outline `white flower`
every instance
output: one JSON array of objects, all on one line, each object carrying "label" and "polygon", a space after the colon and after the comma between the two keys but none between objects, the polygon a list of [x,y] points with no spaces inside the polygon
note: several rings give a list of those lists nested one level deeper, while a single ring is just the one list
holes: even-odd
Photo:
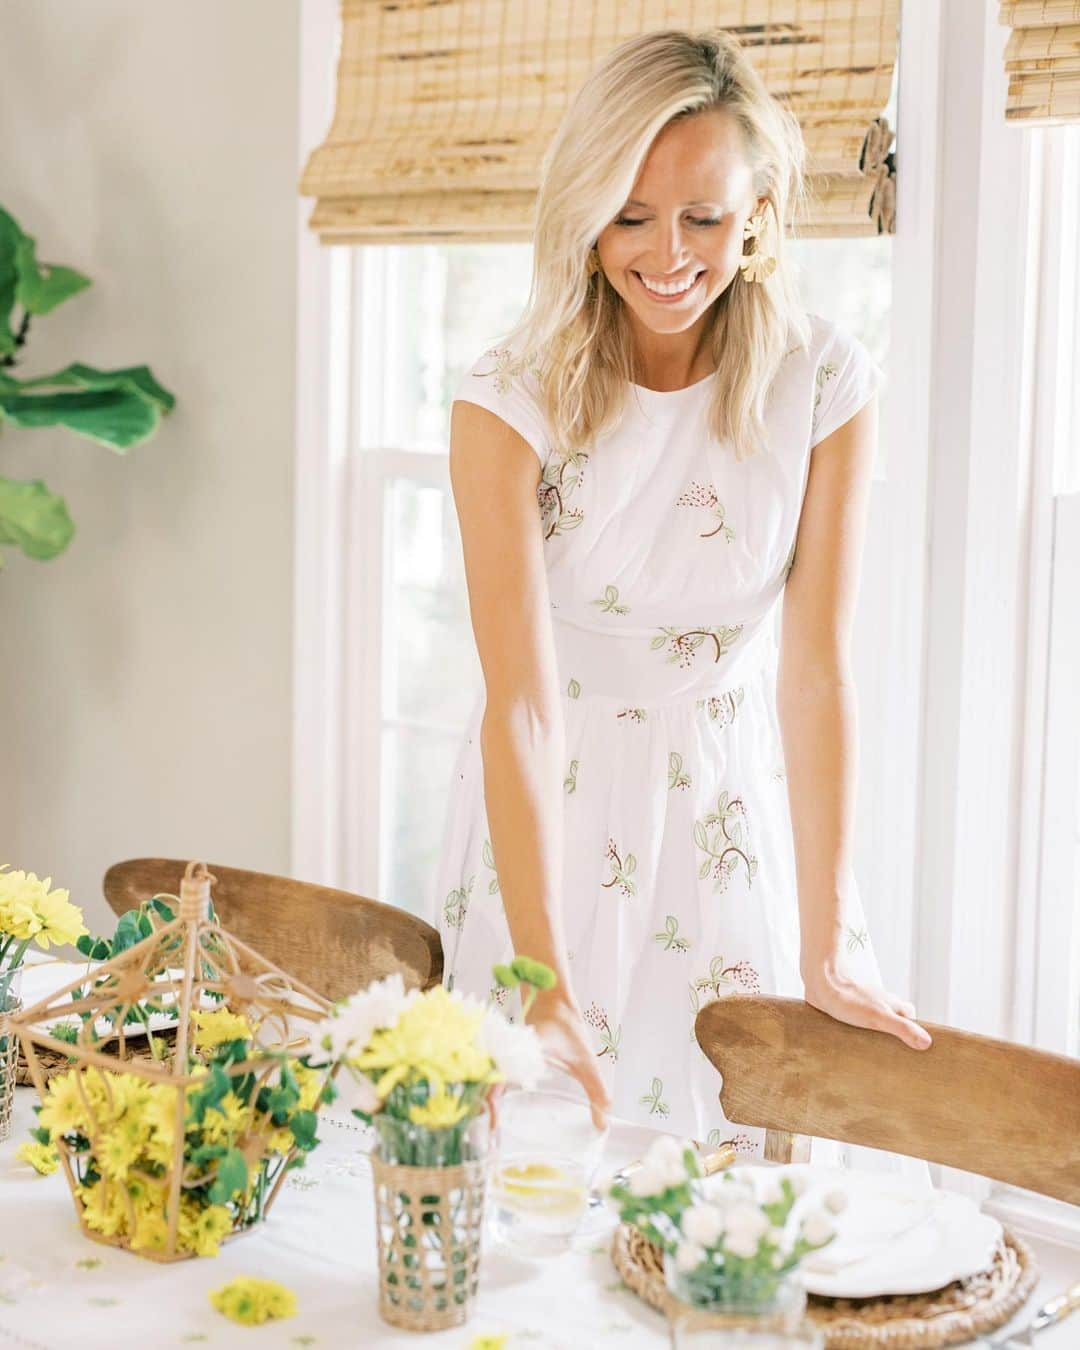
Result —
[{"label": "white flower", "polygon": [[684,1158],[686,1149],[692,1147],[688,1143],[665,1135],[658,1138],[652,1143],[646,1153],[644,1161],[646,1167],[663,1181],[658,1189],[677,1186],[686,1181],[688,1176]]},{"label": "white flower", "polygon": [[759,1242],[771,1226],[766,1216],[756,1206],[740,1203],[731,1207],[727,1213],[724,1240],[724,1249],[737,1257],[749,1259],[756,1254]]},{"label": "white flower", "polygon": [[834,1235],[835,1230],[827,1214],[821,1211],[811,1211],[803,1220],[801,1232],[805,1241],[816,1247],[826,1244]]},{"label": "white flower", "polygon": [[313,1029],[310,1037],[312,1046],[327,1049],[334,1060],[348,1053],[357,1053],[364,1048],[376,1030],[393,1026],[401,1014],[418,996],[417,990],[406,993],[401,973],[394,973],[355,993],[334,1008],[332,1013]]},{"label": "white flower", "polygon": [[825,1207],[831,1214],[838,1214],[844,1211],[848,1205],[848,1198],[845,1192],[838,1190],[834,1190],[825,1195],[823,1202]]},{"label": "white flower", "polygon": [[735,1203],[745,1203],[754,1204],[756,1199],[752,1184],[722,1171],[706,1178],[695,1184],[700,1193],[711,1202],[726,1207]]},{"label": "white flower", "polygon": [[808,1187],[808,1181],[805,1173],[792,1171],[786,1174],[788,1180],[796,1197],[801,1197],[806,1191]]},{"label": "white flower", "polygon": [[533,1089],[545,1071],[545,1061],[540,1040],[535,1030],[529,1026],[513,1024],[494,1009],[488,1009],[480,1026],[477,1039],[480,1047],[490,1055],[498,1070],[508,1082],[518,1084],[527,1089]]},{"label": "white flower", "polygon": [[696,1269],[705,1259],[706,1253],[701,1246],[693,1242],[683,1242],[677,1246],[675,1261],[676,1267],[680,1272],[687,1273]]},{"label": "white flower", "polygon": [[779,1181],[770,1177],[763,1184],[759,1198],[760,1203],[771,1205],[783,1202],[784,1195]]},{"label": "white flower", "polygon": [[667,1184],[663,1174],[646,1160],[630,1174],[627,1184],[630,1193],[637,1198],[647,1198],[655,1195],[664,1190]]},{"label": "white flower", "polygon": [[683,1211],[680,1223],[682,1233],[689,1241],[706,1247],[714,1244],[724,1229],[723,1214],[715,1206],[707,1204],[696,1204]]}]

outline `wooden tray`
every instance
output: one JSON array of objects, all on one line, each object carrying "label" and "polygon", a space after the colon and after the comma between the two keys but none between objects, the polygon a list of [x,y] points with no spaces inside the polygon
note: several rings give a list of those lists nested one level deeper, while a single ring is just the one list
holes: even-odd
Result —
[{"label": "wooden tray", "polygon": [[[965,1344],[1008,1323],[1031,1295],[1038,1280],[1038,1270],[1030,1248],[1006,1228],[989,1267],[973,1276],[954,1281],[937,1291],[916,1295],[892,1295],[866,1299],[835,1299],[809,1295],[806,1315],[825,1332],[825,1350],[937,1350],[941,1347]],[[677,1305],[664,1284],[663,1253],[631,1225],[619,1224],[613,1236],[612,1259],[624,1283],[644,1301],[667,1317]]]}]

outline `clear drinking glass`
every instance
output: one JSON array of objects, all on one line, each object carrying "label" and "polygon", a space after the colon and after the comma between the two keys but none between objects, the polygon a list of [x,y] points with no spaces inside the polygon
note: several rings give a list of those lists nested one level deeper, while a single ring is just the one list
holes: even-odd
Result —
[{"label": "clear drinking glass", "polygon": [[564,1091],[543,1090],[507,1092],[499,1101],[496,1154],[490,1182],[490,1221],[495,1238],[521,1255],[531,1257],[555,1255],[568,1249],[587,1209],[589,1192],[603,1154],[608,1131],[595,1129],[587,1100]]},{"label": "clear drinking glass", "polygon": [[824,1332],[805,1321],[786,1329],[778,1328],[775,1324],[727,1326],[713,1324],[697,1310],[689,1310],[673,1319],[671,1330],[673,1350],[825,1350]]}]

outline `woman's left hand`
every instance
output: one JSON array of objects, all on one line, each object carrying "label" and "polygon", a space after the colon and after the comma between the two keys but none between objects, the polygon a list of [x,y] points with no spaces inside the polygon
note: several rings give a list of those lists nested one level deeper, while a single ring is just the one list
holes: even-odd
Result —
[{"label": "woman's left hand", "polygon": [[915,1009],[912,1004],[882,989],[865,986],[847,976],[829,963],[803,970],[806,1003],[847,1024],[892,1034],[913,1050],[927,1050],[933,1042],[929,1034],[915,1019]]}]

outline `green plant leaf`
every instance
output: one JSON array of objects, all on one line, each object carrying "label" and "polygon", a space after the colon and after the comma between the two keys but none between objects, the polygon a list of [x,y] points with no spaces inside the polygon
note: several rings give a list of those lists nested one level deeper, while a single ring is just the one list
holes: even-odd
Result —
[{"label": "green plant leaf", "polygon": [[75,527],[63,498],[51,492],[41,480],[21,481],[0,477],[0,543],[18,547],[29,558],[40,561],[50,560],[64,551],[74,534]]},{"label": "green plant leaf", "polygon": [[69,267],[38,262],[35,255],[35,241],[24,233],[16,246],[14,263],[16,272],[16,299],[30,315],[43,315],[92,284],[90,278]]},{"label": "green plant leaf", "polygon": [[218,1204],[226,1204],[236,1192],[245,1190],[248,1179],[248,1168],[243,1155],[237,1148],[230,1148],[219,1161],[216,1177],[208,1192],[211,1203]]},{"label": "green plant leaf", "polygon": [[556,976],[553,970],[542,962],[526,956],[515,956],[511,964],[511,969],[518,979],[531,985],[538,990],[546,990],[554,987],[556,983]]},{"label": "green plant leaf", "polygon": [[310,1110],[302,1110],[295,1113],[289,1123],[289,1128],[296,1142],[297,1147],[303,1151],[309,1151],[315,1147],[318,1141],[316,1136],[317,1118],[315,1112]]},{"label": "green plant leaf", "polygon": [[59,425],[118,452],[122,452],[148,439],[156,429],[160,416],[157,406],[129,388],[119,387],[81,392],[29,394],[0,392],[0,417],[6,417],[15,427],[34,428]]}]

